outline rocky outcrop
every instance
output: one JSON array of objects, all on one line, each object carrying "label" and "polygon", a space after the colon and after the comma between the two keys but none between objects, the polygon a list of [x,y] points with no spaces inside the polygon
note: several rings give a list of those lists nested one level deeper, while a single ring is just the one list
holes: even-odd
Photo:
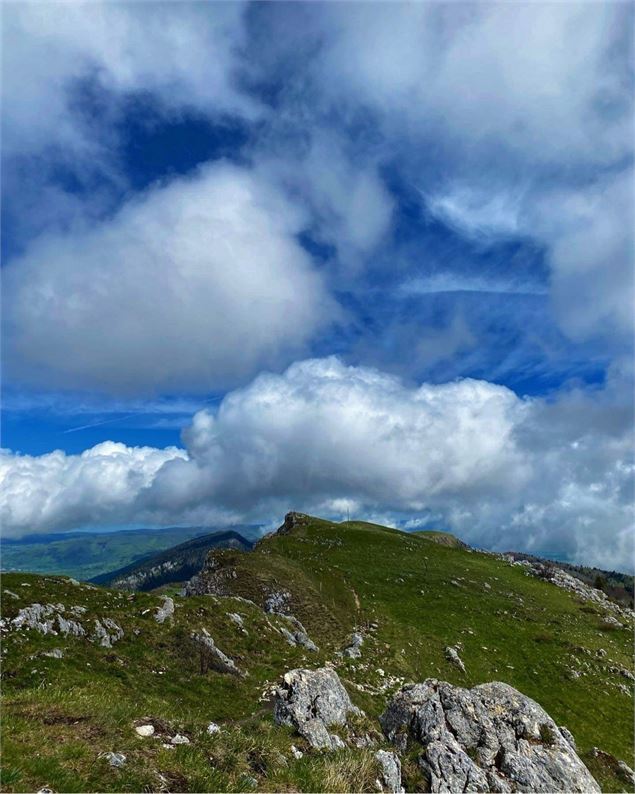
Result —
[{"label": "rocky outcrop", "polygon": [[401,783],[401,763],[399,758],[396,753],[383,750],[377,750],[375,757],[379,764],[381,769],[381,779],[378,781],[382,791],[389,792],[392,794],[404,794],[404,789]]},{"label": "rocky outcrop", "polygon": [[[16,629],[32,629],[42,634],[83,636],[86,632],[82,625],[74,620],[64,618],[63,613],[67,611],[62,603],[41,605],[37,602],[20,610],[17,615],[11,622],[11,628]],[[68,610],[76,617],[75,607]]]},{"label": "rocky outcrop", "polygon": [[[589,585],[555,565],[526,559],[517,559],[511,554],[504,554],[502,558],[514,565],[523,567],[528,574],[538,577],[572,593],[581,599],[595,604],[622,617],[628,621],[633,621],[635,615],[633,611],[610,600],[604,592]],[[614,626],[618,629],[622,625],[615,620]]]},{"label": "rocky outcrop", "polygon": [[406,686],[394,696],[380,720],[385,735],[402,752],[413,745],[420,745],[422,750],[418,762],[432,792],[494,791],[499,792],[599,792],[600,788],[554,721],[539,705],[507,684],[495,682],[480,685],[469,690],[429,678],[421,684]]},{"label": "rocky outcrop", "polygon": [[308,525],[311,519],[308,515],[299,512],[291,511],[285,515],[284,521],[283,523],[274,534],[282,535],[291,533],[297,528]]},{"label": "rocky outcrop", "polygon": [[209,594],[219,596],[228,596],[234,594],[232,585],[237,576],[236,570],[231,559],[224,556],[222,551],[212,551],[207,556],[203,567],[200,572],[188,581],[184,589],[184,594],[188,596]]},{"label": "rocky outcrop", "polygon": [[285,620],[288,624],[290,628],[280,627],[278,629],[290,645],[295,646],[301,646],[311,651],[317,652],[319,649],[313,641],[309,637],[303,625],[298,619],[291,615],[280,615],[279,617]]},{"label": "rocky outcrop", "polygon": [[360,710],[354,706],[335,671],[326,667],[315,670],[295,669],[285,674],[281,685],[274,693],[274,719],[276,723],[293,727],[316,749],[336,749],[342,745],[341,739],[329,733],[328,728],[333,726],[346,724],[349,714],[361,714]]},{"label": "rocky outcrop", "polygon": [[203,629],[199,632],[194,632],[190,635],[192,639],[198,647],[200,652],[200,666],[202,674],[206,673],[210,668],[219,672],[239,676],[247,675],[239,669],[233,660],[217,647],[213,639],[206,629]]},{"label": "rocky outcrop", "polygon": [[91,639],[95,642],[98,642],[100,646],[107,648],[111,648],[113,644],[122,639],[124,635],[124,631],[116,622],[109,618],[103,618],[101,621],[96,619],[94,622],[94,631]]}]

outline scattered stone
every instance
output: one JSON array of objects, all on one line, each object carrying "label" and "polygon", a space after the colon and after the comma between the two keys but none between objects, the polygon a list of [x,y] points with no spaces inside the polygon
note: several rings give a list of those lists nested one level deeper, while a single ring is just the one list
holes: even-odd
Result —
[{"label": "scattered stone", "polygon": [[294,745],[291,745],[290,750],[294,758],[297,760],[301,759],[304,755],[305,754]]},{"label": "scattered stone", "polygon": [[102,620],[94,619],[95,628],[91,639],[96,642],[102,647],[109,648],[119,640],[123,638],[124,634],[123,630],[116,622],[109,618],[103,618]]},{"label": "scattered stone", "polygon": [[404,790],[401,783],[401,763],[399,758],[396,753],[383,750],[378,750],[375,754],[376,759],[380,765],[383,782],[380,780],[381,791],[387,791],[393,794],[403,794]]},{"label": "scattered stone", "polygon": [[165,620],[173,616],[175,608],[173,599],[167,596],[163,596],[163,602],[161,606],[156,608],[155,619],[159,624],[163,624]]},{"label": "scattered stone", "polygon": [[265,612],[283,615],[289,615],[289,609],[290,593],[286,591],[274,591],[265,599],[264,608]]},{"label": "scattered stone", "polygon": [[244,623],[243,618],[242,616],[237,613],[227,613],[227,615],[231,621],[235,623],[237,625],[242,628]]},{"label": "scattered stone", "polygon": [[623,628],[623,624],[619,621],[612,615],[606,615],[602,621],[602,626],[609,628]]},{"label": "scattered stone", "polygon": [[69,583],[75,586],[80,586],[80,582],[74,578],[70,577],[69,576],[68,581]]},{"label": "scattered stone", "polygon": [[276,723],[293,727],[316,749],[334,749],[338,744],[329,733],[327,728],[333,725],[345,725],[349,713],[360,714],[360,710],[352,704],[348,695],[334,670],[326,667],[315,670],[295,669],[285,674],[282,685],[276,689],[274,697],[274,719]]},{"label": "scattered stone", "polygon": [[631,768],[623,761],[618,759],[611,754],[603,751],[596,747],[593,747],[590,752],[591,756],[601,761],[603,765],[609,768],[611,772],[628,784],[635,787],[635,774]]},{"label": "scattered stone", "polygon": [[333,750],[344,749],[346,748],[346,745],[342,739],[336,734],[330,734],[331,747]]},{"label": "scattered stone", "polygon": [[380,719],[386,737],[403,752],[413,742],[423,747],[418,762],[432,792],[451,791],[599,792],[600,788],[554,721],[537,703],[507,684],[496,682],[479,685],[469,690],[428,678],[423,684],[406,686],[394,696]]},{"label": "scattered stone", "polygon": [[153,736],[155,732],[155,727],[151,724],[145,724],[136,726],[135,730],[137,734],[142,737],[148,737]]},{"label": "scattered stone", "polygon": [[40,655],[47,657],[61,659],[64,655],[62,649],[56,648],[50,651],[44,652]]},{"label": "scattered stone", "polygon": [[173,745],[179,745],[190,744],[190,739],[182,734],[177,733],[175,736],[171,737],[170,742]]},{"label": "scattered stone", "polygon": [[111,766],[118,768],[124,767],[127,757],[123,753],[115,752],[107,752],[100,754],[100,758],[105,758]]},{"label": "scattered stone", "polygon": [[20,596],[12,591],[8,589],[4,589],[2,594],[4,594],[14,599],[20,600]]},{"label": "scattered stone", "polygon": [[221,729],[219,725],[213,722],[210,722],[207,727],[206,730],[207,734],[211,735],[215,735],[221,732]]},{"label": "scattered stone", "polygon": [[37,794],[53,794],[53,790],[48,787],[44,787],[39,790],[38,790]]},{"label": "scattered stone", "polygon": [[191,637],[201,650],[201,673],[205,673],[210,668],[222,673],[232,674],[238,676],[245,676],[246,674],[239,669],[231,658],[222,652],[216,645],[213,639],[204,627],[200,632],[192,632]]},{"label": "scattered stone", "polygon": [[363,636],[358,632],[354,632],[351,637],[347,646],[342,650],[341,655],[351,658],[361,658],[361,648],[364,642]]},{"label": "scattered stone", "polygon": [[291,626],[291,630],[281,627],[277,629],[285,638],[288,643],[293,646],[300,646],[304,647],[308,650],[314,651],[318,651],[319,649],[307,634],[306,630],[300,621],[292,615],[280,614],[279,616],[288,622]]},{"label": "scattered stone", "polygon": [[459,656],[458,645],[455,647],[451,646],[447,646],[444,650],[444,654],[446,659],[459,668],[461,672],[466,673],[466,669],[463,662]]},{"label": "scattered stone", "polygon": [[487,582],[486,581],[483,585],[484,589],[489,590],[491,590],[492,589],[490,584]]}]

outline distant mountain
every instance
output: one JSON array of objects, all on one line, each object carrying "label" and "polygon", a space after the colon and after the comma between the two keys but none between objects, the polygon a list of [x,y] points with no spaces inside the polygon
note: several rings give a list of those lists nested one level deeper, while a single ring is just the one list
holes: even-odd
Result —
[{"label": "distant mountain", "polygon": [[51,533],[47,535],[32,535],[17,539],[1,539],[1,568],[3,572],[26,571],[47,574],[64,574],[80,580],[86,580],[141,561],[152,555],[194,538],[229,529],[236,531],[249,540],[254,540],[261,534],[258,525],[241,525],[228,528],[208,526],[127,529],[113,532],[85,532]]},{"label": "distant mountain", "polygon": [[135,591],[148,591],[166,584],[186,581],[199,572],[203,566],[207,553],[215,548],[235,549],[245,551],[251,550],[253,543],[235,531],[217,532],[194,538],[164,551],[147,556],[143,560],[95,577],[91,581],[96,584],[114,588]]}]

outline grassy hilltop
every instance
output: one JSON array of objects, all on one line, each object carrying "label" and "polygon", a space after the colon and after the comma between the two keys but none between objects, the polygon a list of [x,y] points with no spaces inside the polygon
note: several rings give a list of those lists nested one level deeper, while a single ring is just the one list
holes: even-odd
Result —
[{"label": "grassy hilltop", "polygon": [[[221,569],[231,570],[232,594],[254,602],[207,595],[175,597],[175,616],[160,625],[153,616],[161,601],[157,593],[123,593],[70,582],[62,577],[3,574],[3,598],[3,619],[9,620],[31,603],[83,606],[82,624],[109,617],[123,628],[125,636],[108,649],[80,637],[42,635],[34,631],[13,630],[3,633],[2,790],[31,792],[46,785],[57,791],[372,790],[377,773],[371,750],[350,748],[329,754],[306,751],[301,759],[290,754],[290,744],[307,751],[302,739],[272,723],[269,689],[288,669],[301,666],[316,667],[332,661],[355,703],[366,711],[367,731],[378,732],[377,716],[384,710],[388,696],[405,682],[436,677],[464,687],[487,681],[505,681],[539,702],[559,725],[565,725],[574,735],[582,758],[606,791],[627,790],[590,752],[594,746],[631,764],[633,751],[633,699],[624,686],[625,679],[608,667],[633,669],[633,626],[608,629],[599,608],[500,559],[422,534],[409,534],[362,522],[332,523],[311,517],[287,532],[268,536],[250,552],[227,550],[212,552]],[[285,620],[260,608],[271,591],[287,591],[292,612],[303,624],[320,651],[290,646],[278,631]],[[189,635],[204,628],[247,676],[239,677],[201,670],[201,658]],[[149,719],[164,736],[180,732],[191,742],[168,750],[161,740],[137,737],[134,727]],[[336,656],[355,628],[365,636],[360,660]],[[444,647],[461,643],[465,674],[444,658]],[[122,769],[112,768],[99,754],[110,751],[123,752],[128,758]],[[404,764],[404,783],[408,791],[421,785],[415,767]],[[210,736],[205,730],[210,721],[218,722],[222,731]],[[41,655],[61,649],[62,659]],[[228,613],[241,615],[243,628]]]}]

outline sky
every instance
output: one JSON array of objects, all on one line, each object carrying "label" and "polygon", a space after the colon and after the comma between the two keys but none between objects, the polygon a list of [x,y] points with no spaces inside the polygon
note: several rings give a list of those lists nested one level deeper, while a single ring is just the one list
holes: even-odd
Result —
[{"label": "sky", "polygon": [[2,350],[3,418],[0,464],[0,518],[5,537],[83,528],[254,523],[275,527],[291,508],[341,520],[348,515],[408,529],[445,529],[482,548],[528,551],[613,569],[633,568],[633,208],[633,5],[629,3],[115,3],[3,3],[2,158]]}]

